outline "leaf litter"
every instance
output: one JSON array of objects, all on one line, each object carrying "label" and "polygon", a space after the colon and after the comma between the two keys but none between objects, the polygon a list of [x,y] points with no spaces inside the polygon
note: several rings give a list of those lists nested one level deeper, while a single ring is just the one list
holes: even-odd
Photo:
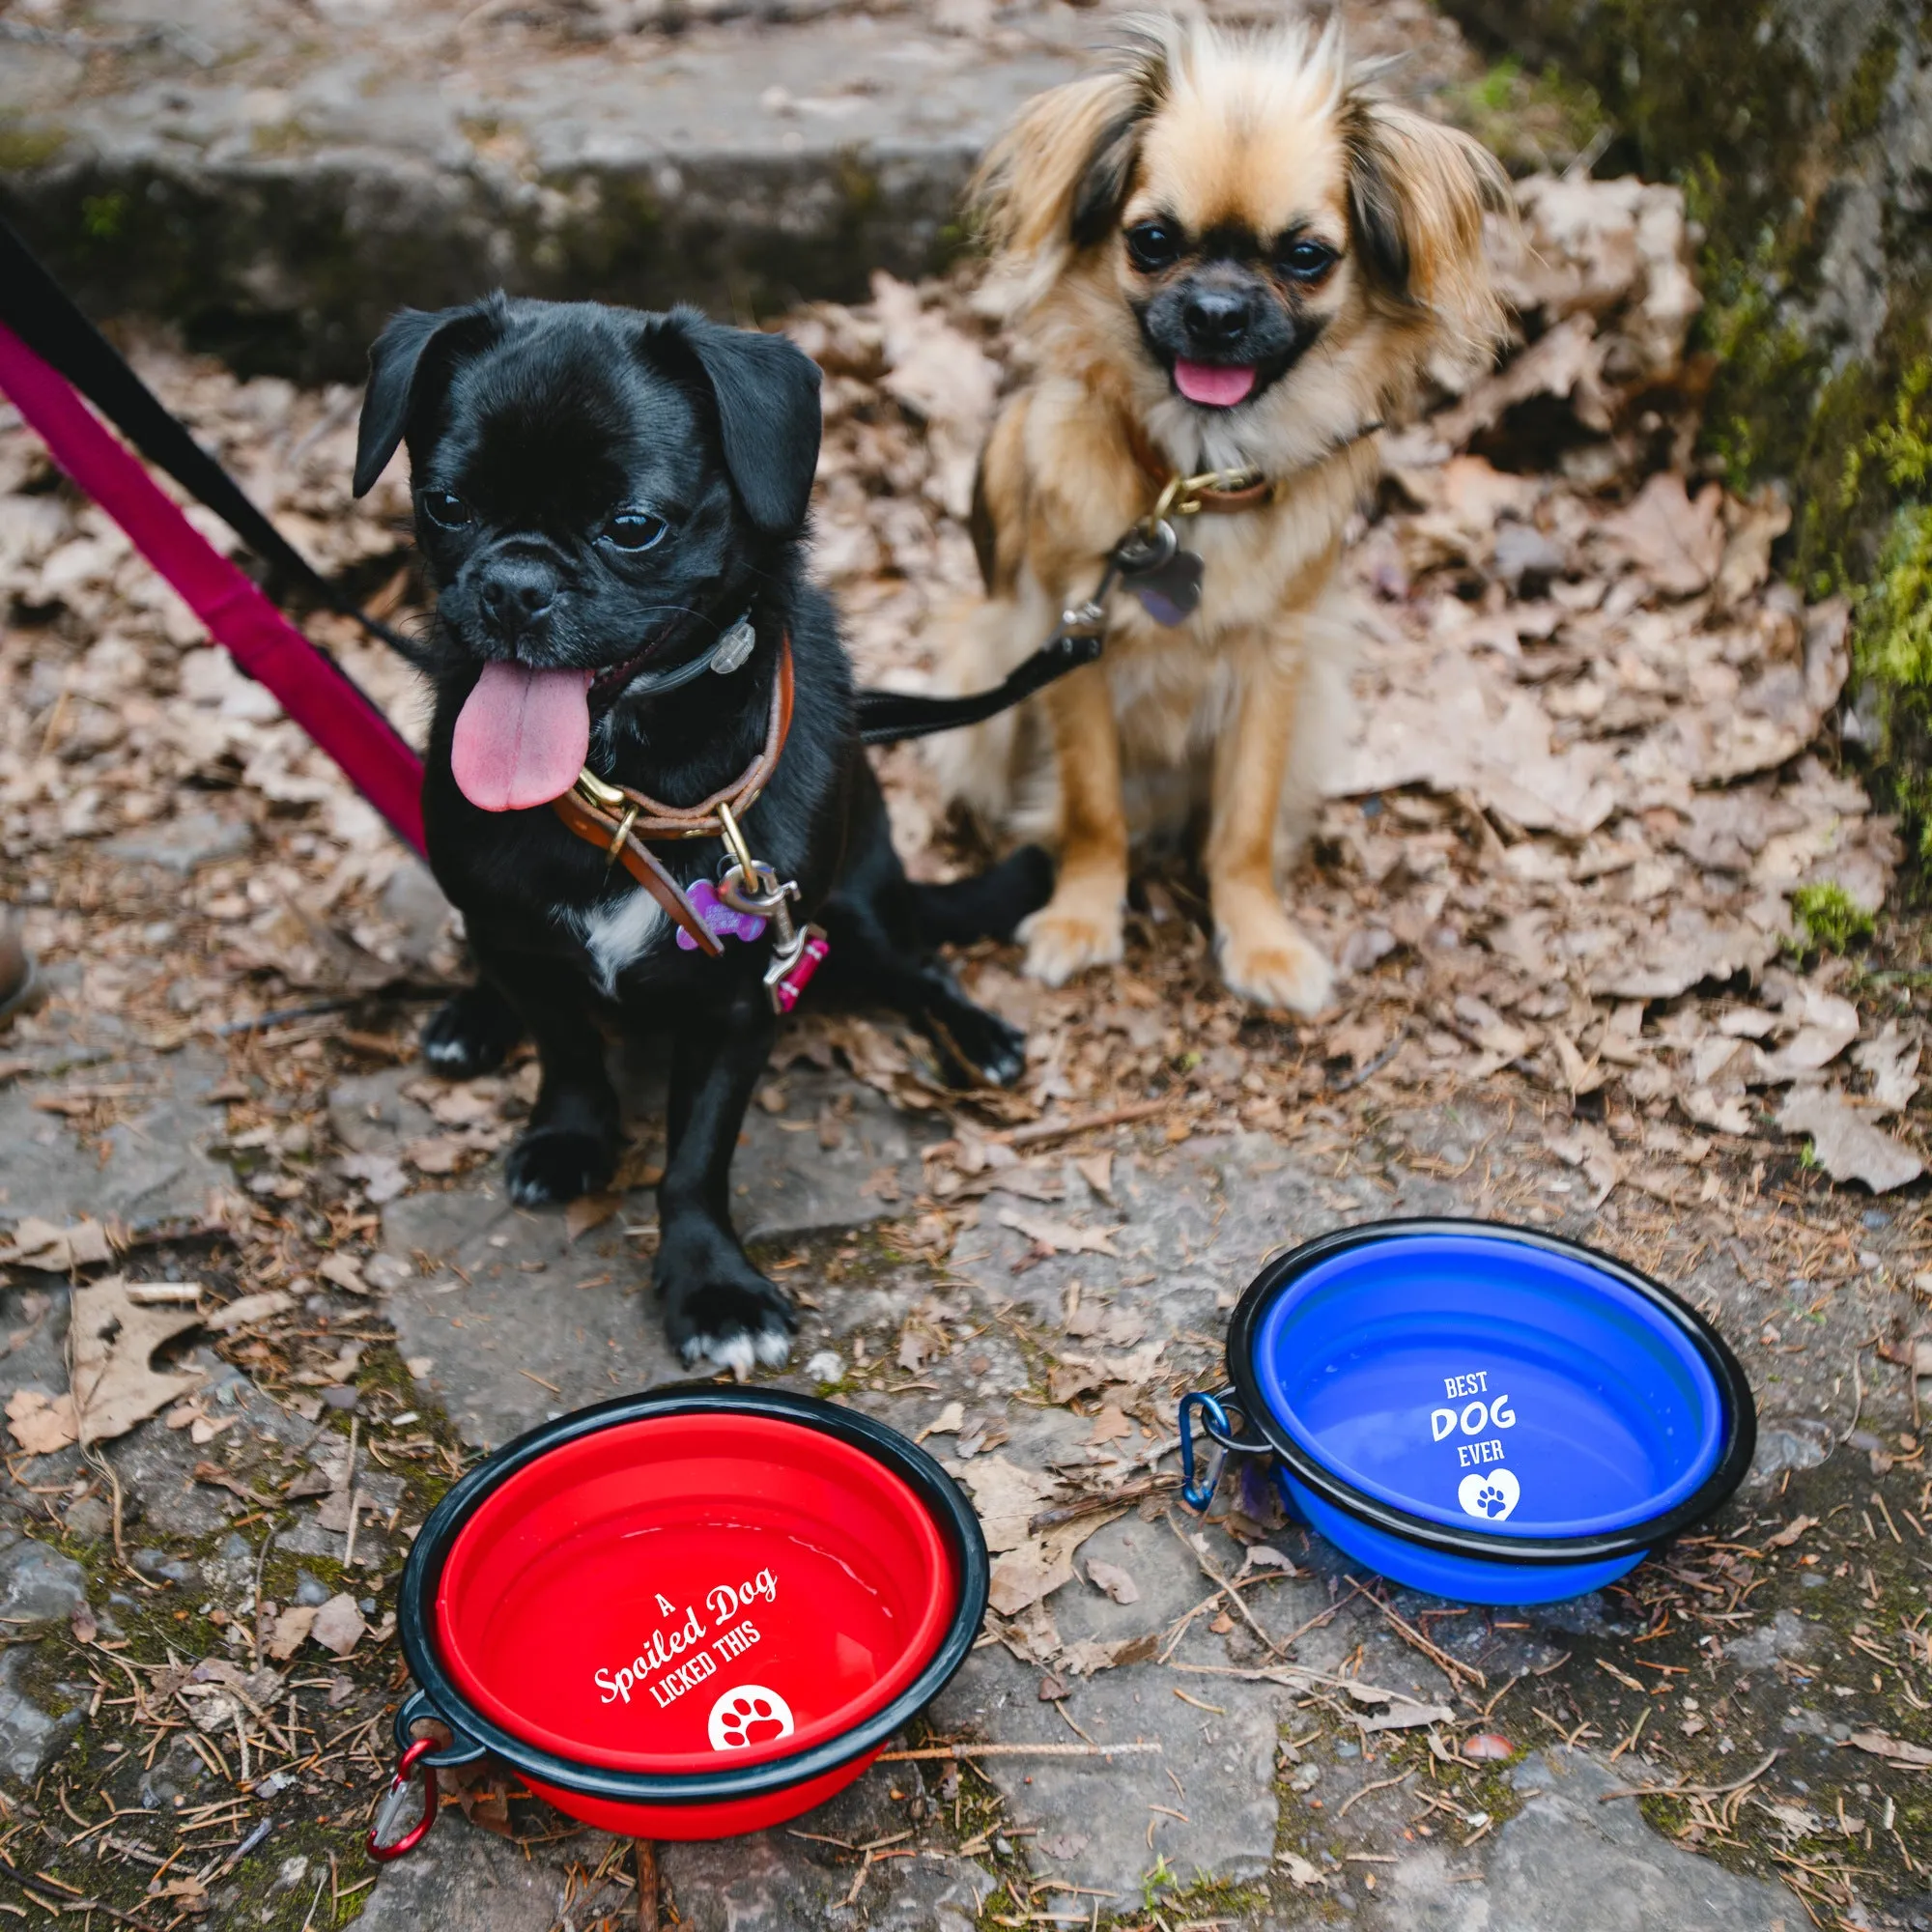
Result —
[{"label": "leaf litter", "polygon": [[[1131,1122],[1157,1141],[1234,1127],[1287,1133],[1321,1106],[1334,1122],[1487,1090],[1544,1109],[1548,1143],[1601,1204],[1621,1187],[1674,1207],[1703,1200],[1711,1148],[1803,1148],[1836,1179],[1878,1189],[1920,1159],[1922,1020],[1907,1009],[1867,1030],[1845,963],[1801,951],[1791,896],[1822,885],[1877,907],[1899,859],[1891,830],[1830,753],[1848,667],[1844,608],[1805,604],[1769,571],[1786,506],[1689,472],[1700,381],[1683,350],[1694,305],[1681,199],[1669,188],[1540,179],[1522,185],[1533,246],[1521,267],[1525,348],[1496,374],[1388,440],[1389,480],[1350,544],[1341,589],[1359,646],[1355,715],[1291,895],[1344,972],[1338,1010],[1295,1031],[1243,1012],[1215,982],[1197,879],[1158,868],[1137,889],[1126,965],[1062,991],[1020,980],[1009,952],[981,948],[965,965],[976,993],[1030,1030],[1029,1071],[1011,1094],[954,1095],[922,1043],[867,1016],[812,1014],[787,1031],[775,1064],[842,1065],[899,1105],[947,1120],[904,1225],[911,1250],[943,1259],[968,1228],[1006,1227],[1037,1258],[1130,1262],[1111,1154],[1093,1151],[1092,1129]],[[0,797],[11,847],[48,893],[28,902],[36,951],[79,975],[52,1010],[108,1013],[153,1047],[251,1025],[312,1000],[459,979],[459,933],[366,808],[266,698],[202,640],[97,511],[57,487],[30,438],[0,422],[0,491],[33,510],[0,551],[1,670],[15,700],[0,721]],[[870,303],[809,308],[787,324],[828,367],[817,565],[840,600],[863,680],[918,686],[935,612],[978,581],[965,526],[973,457],[1007,364],[966,276],[915,286],[879,278]],[[392,1061],[410,1052],[333,1014],[273,1023],[275,1077],[302,1100],[293,1117],[242,1091],[228,1101],[228,1141],[252,1170],[213,1214],[252,1255],[246,1292],[205,1324],[280,1400],[315,1417],[360,1359],[294,1330],[313,1278],[354,1294],[397,1257],[299,1255],[296,1206],[320,1200],[351,1241],[355,1214],[473,1169],[508,1141],[529,1102],[512,1081],[419,1085],[432,1128],[387,1151],[343,1145],[293,1054],[312,1046]],[[1045,1475],[1004,1459],[997,1417],[957,1406],[952,1463],[997,1535],[995,1635],[1015,1654],[1073,1679],[1155,1657],[1163,1634],[1061,1642],[1050,1600],[1079,1577],[1120,1599],[1081,1544],[1125,1507],[1161,1501],[1133,1473],[1159,1457],[1185,1368],[1133,1332],[1132,1315],[1094,1291],[1070,1297],[1041,1371],[1049,1400],[1082,1405],[1094,1462]],[[378,582],[384,614],[420,619],[398,529],[408,505],[398,471],[362,506],[345,502],[355,395],[240,382],[213,364],[149,344],[140,366],[326,568]],[[914,747],[879,756],[896,838],[918,875],[940,878],[979,860]],[[262,1634],[269,1662],[370,1650],[367,1621],[348,1593],[277,1610]],[[116,909],[113,871],[172,841],[199,852],[165,941]],[[7,1259],[52,1276],[113,1264],[115,1231],[20,1214]],[[323,612],[305,620],[410,733],[423,722],[411,677]],[[313,1469],[278,1490],[346,1526],[358,1509],[346,1472]],[[69,1078],[57,1131],[99,1136],[128,1103]],[[121,1406],[178,1403],[124,1324]],[[78,1432],[71,1397],[22,1389],[8,1406],[13,1429]],[[1356,1685],[1342,1693],[1393,1731],[1425,1728],[1437,1706]],[[1249,1563],[1208,1599],[1230,1632],[1240,1592],[1282,1574],[1247,1534]],[[895,1359],[913,1373],[950,1347],[936,1320],[908,1316]],[[502,1794],[481,1787],[458,1801],[507,1831]],[[247,1688],[213,1674],[186,1694],[207,1703]],[[129,1304],[128,1313],[192,1327],[194,1314]]]}]

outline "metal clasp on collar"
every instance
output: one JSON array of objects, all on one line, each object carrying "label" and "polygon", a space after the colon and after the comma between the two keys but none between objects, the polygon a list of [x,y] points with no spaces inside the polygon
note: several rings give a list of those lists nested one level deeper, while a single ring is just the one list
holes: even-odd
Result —
[{"label": "metal clasp on collar", "polygon": [[760,868],[753,857],[734,810],[728,802],[721,802],[718,809],[723,840],[736,867],[747,881],[754,880]]},{"label": "metal clasp on collar", "polygon": [[606,861],[607,869],[615,863],[622,853],[642,809],[622,790],[604,781],[586,768],[582,768],[573,788],[585,803],[607,814],[619,814],[619,823],[607,850]]},{"label": "metal clasp on collar", "polygon": [[779,880],[773,867],[753,858],[735,810],[727,804],[721,804],[719,810],[723,840],[731,863],[725,867],[715,890],[720,899],[738,913],[773,920],[778,927],[778,941],[781,951],[791,944],[793,933],[788,902],[799,897],[796,882]]},{"label": "metal clasp on collar", "polygon": [[1187,517],[1198,514],[1208,492],[1250,490],[1264,480],[1261,471],[1250,468],[1208,471],[1189,476],[1176,474],[1165,485],[1154,506],[1141,526],[1144,534],[1151,541],[1158,526],[1170,516]]}]

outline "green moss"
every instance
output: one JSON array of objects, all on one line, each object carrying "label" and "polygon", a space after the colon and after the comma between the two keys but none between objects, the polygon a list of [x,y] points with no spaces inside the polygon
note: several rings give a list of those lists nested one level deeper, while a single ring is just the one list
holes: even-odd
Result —
[{"label": "green moss", "polygon": [[1727,264],[1707,280],[1711,288],[1700,325],[1701,344],[1719,362],[1705,416],[1705,448],[1720,464],[1731,489],[1746,496],[1769,476],[1789,476],[1804,463],[1811,425],[1803,410],[1766,410],[1766,398],[1808,394],[1816,384],[1823,359],[1782,313],[1783,284],[1769,237],[1764,237],[1754,259]]},{"label": "green moss", "polygon": [[88,238],[95,242],[110,242],[119,237],[125,225],[128,210],[128,197],[117,191],[84,198],[81,205],[82,227]]},{"label": "green moss", "polygon": [[1855,940],[1871,936],[1876,928],[1874,913],[1861,906],[1837,883],[1822,883],[1801,886],[1792,895],[1792,904],[1809,948],[1841,953],[1849,950]]},{"label": "green moss", "polygon": [[[1932,28],[1932,7],[1886,6],[1861,46],[1846,46],[1842,81],[1830,83],[1793,27],[1803,12],[1788,0],[1742,0],[1691,10],[1648,0],[1448,0],[1449,11],[1494,33],[1527,25],[1538,43],[1561,49],[1573,83],[1594,88],[1620,135],[1605,169],[1678,181],[1702,236],[1698,276],[1707,300],[1690,347],[1711,359],[1702,453],[1741,495],[1775,477],[1789,487],[1797,516],[1782,564],[1809,596],[1848,592],[1859,607],[1856,666],[1879,726],[1871,779],[1883,804],[1901,815],[1918,855],[1932,862],[1932,255],[1900,232],[1888,236],[1887,305],[1867,353],[1851,355],[1808,330],[1843,178],[1868,167],[1910,36],[1921,46]],[[1470,91],[1477,104],[1503,99],[1516,71],[1503,62]]]},{"label": "green moss", "polygon": [[[1898,814],[1918,859],[1932,863],[1932,506],[1916,502],[1897,511],[1872,581],[1860,598],[1854,640],[1854,667],[1868,696],[1877,729],[1876,759],[1886,778],[1887,802]],[[1909,450],[1899,461],[1913,461]]]},{"label": "green moss", "polygon": [[1863,51],[1847,88],[1837,102],[1834,118],[1840,138],[1847,142],[1863,139],[1878,130],[1886,94],[1896,71],[1900,47],[1898,34],[1887,23],[1878,28]]},{"label": "green moss", "polygon": [[298,119],[291,118],[282,121],[254,128],[250,138],[253,151],[259,156],[267,157],[283,157],[303,152],[315,146],[314,137]]},{"label": "green moss", "polygon": [[839,151],[837,160],[837,178],[839,190],[849,214],[853,219],[865,219],[874,214],[879,207],[881,191],[878,176],[860,150],[846,148]]},{"label": "green moss", "polygon": [[614,287],[647,272],[662,243],[665,213],[651,185],[639,175],[600,179],[578,176],[551,176],[543,184],[567,199],[569,213],[552,229],[532,233],[527,243],[530,258],[540,266],[556,294]]},{"label": "green moss", "polygon": [[1607,126],[1603,102],[1594,89],[1574,81],[1552,67],[1527,71],[1517,57],[1507,55],[1474,81],[1447,90],[1439,102],[1446,116],[1489,146],[1515,174],[1563,167],[1594,145],[1600,146]]},{"label": "green moss", "polygon": [[1878,573],[1861,605],[1857,645],[1859,668],[1886,691],[1911,692],[1932,688],[1932,508],[1921,505],[1899,511],[1879,564]]},{"label": "green moss", "polygon": [[26,172],[44,166],[53,160],[67,145],[69,137],[64,128],[43,126],[26,128],[0,118],[0,172]]}]

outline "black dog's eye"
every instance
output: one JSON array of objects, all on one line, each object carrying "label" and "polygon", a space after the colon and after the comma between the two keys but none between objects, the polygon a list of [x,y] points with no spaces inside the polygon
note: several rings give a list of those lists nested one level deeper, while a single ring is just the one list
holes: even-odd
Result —
[{"label": "black dog's eye", "polygon": [[472,520],[470,509],[462,498],[446,491],[430,489],[421,492],[418,499],[420,508],[430,521],[441,528],[454,530],[468,526]]},{"label": "black dog's eye", "polygon": [[603,531],[604,537],[617,549],[634,553],[647,551],[655,547],[666,535],[669,526],[665,519],[651,512],[639,510],[623,510],[612,516]]},{"label": "black dog's eye", "polygon": [[1125,242],[1129,257],[1137,268],[1150,272],[1173,265],[1181,252],[1181,238],[1178,230],[1166,222],[1151,220],[1139,223],[1126,230]]},{"label": "black dog's eye", "polygon": [[1336,250],[1321,242],[1304,239],[1290,242],[1282,248],[1278,257],[1280,267],[1290,277],[1298,281],[1313,282],[1321,279],[1339,258]]}]

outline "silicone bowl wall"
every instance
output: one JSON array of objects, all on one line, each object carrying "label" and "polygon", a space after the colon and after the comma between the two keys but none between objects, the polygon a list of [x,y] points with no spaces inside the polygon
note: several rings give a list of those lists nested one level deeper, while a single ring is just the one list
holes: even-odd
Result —
[{"label": "silicone bowl wall", "polygon": [[[403,1578],[398,1634],[426,1706],[458,1735],[452,1751],[481,1747],[517,1769],[530,1787],[572,1815],[614,1831],[668,1839],[730,1836],[799,1815],[857,1777],[893,1734],[939,1691],[968,1655],[984,1612],[988,1575],[984,1541],[969,1504],[929,1456],[892,1430],[838,1406],[778,1392],[699,1388],[624,1398],[542,1426],[499,1451],[450,1492],[418,1535]],[[768,1531],[774,1512],[788,1536],[804,1511],[807,1554],[828,1541],[831,1569],[870,1565],[869,1588],[904,1625],[904,1642],[881,1661],[875,1694],[847,1698],[834,1722],[804,1708],[838,1701],[823,1686],[799,1682],[800,1720],[793,1735],[731,1749],[620,1750],[583,1719],[582,1666],[595,1648],[576,1623],[594,1624],[592,1593],[568,1590],[569,1550],[582,1544],[589,1577],[610,1578],[612,1546],[597,1537],[599,1514],[649,1548],[650,1521],[625,1519],[625,1506],[651,1508],[652,1461],[681,1435],[723,1462],[735,1486],[725,1501],[731,1526]],[[811,1602],[794,1593],[781,1605],[752,1591],[761,1629],[731,1665],[771,1674],[766,1662],[805,1632],[839,1641],[842,1612],[813,1619]],[[488,1594],[467,1610],[460,1594],[468,1586],[497,1592],[529,1634],[519,1652],[492,1653]],[[728,1670],[699,1684],[693,1708],[734,1680]],[[693,1514],[673,1489],[663,1497],[667,1516]],[[537,1577],[536,1595],[517,1596],[526,1574]],[[687,1592],[672,1587],[668,1599],[682,1615]],[[526,1655],[527,1683],[506,1666]],[[553,1702],[542,1689],[551,1677],[563,1687]],[[788,1465],[801,1472],[795,1491],[783,1479]],[[686,1579],[701,1591],[709,1573]]]},{"label": "silicone bowl wall", "polygon": [[1742,1369],[1710,1325],[1666,1290],[1610,1258],[1539,1232],[1482,1222],[1437,1220],[1367,1224],[1306,1243],[1263,1271],[1244,1295],[1231,1325],[1227,1361],[1242,1412],[1274,1453],[1283,1489],[1299,1514],[1337,1546],[1395,1580],[1463,1601],[1525,1605],[1583,1593],[1627,1573],[1652,1547],[1706,1516],[1730,1494],[1748,1467],[1755,1441],[1755,1409]]},{"label": "silicone bowl wall", "polygon": [[1607,1586],[1635,1568],[1645,1552],[1580,1564],[1537,1566],[1455,1555],[1376,1528],[1319,1497],[1284,1469],[1274,1471],[1286,1505],[1334,1547],[1390,1580],[1456,1603],[1511,1607],[1563,1601]]}]

